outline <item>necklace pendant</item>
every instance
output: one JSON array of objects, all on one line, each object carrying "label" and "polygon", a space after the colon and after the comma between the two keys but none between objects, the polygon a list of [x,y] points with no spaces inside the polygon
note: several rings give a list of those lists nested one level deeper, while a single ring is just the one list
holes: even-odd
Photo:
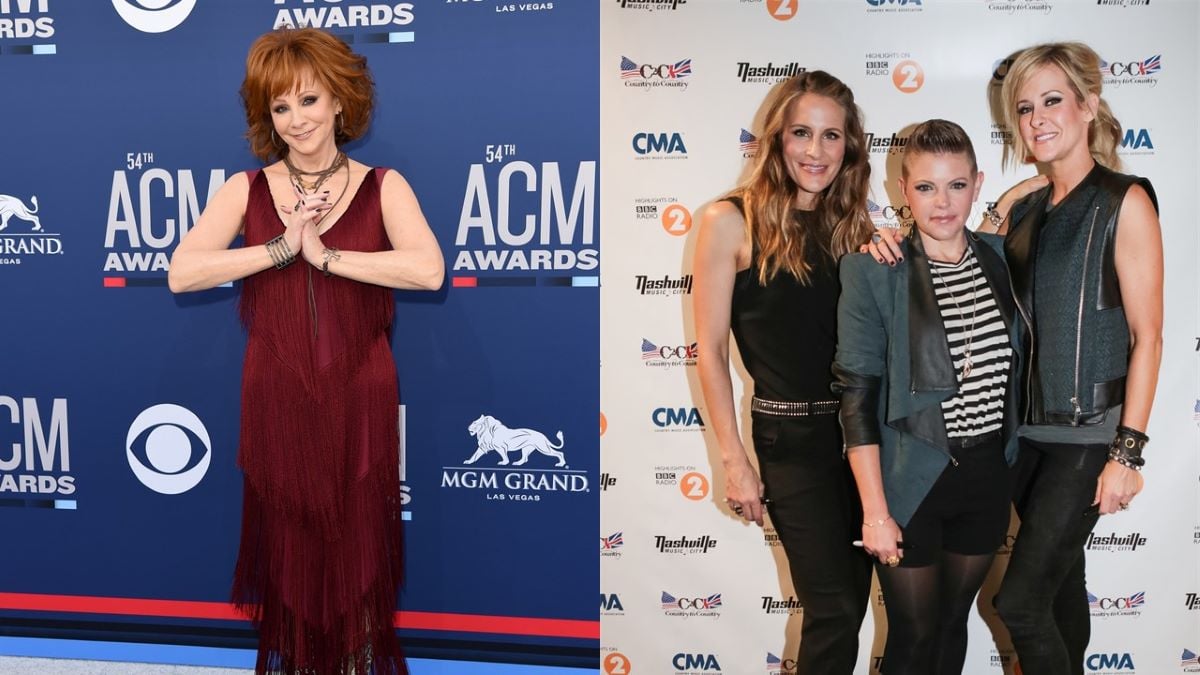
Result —
[{"label": "necklace pendant", "polygon": [[964,361],[962,371],[962,379],[966,379],[972,372],[973,364],[969,354],[964,355]]}]

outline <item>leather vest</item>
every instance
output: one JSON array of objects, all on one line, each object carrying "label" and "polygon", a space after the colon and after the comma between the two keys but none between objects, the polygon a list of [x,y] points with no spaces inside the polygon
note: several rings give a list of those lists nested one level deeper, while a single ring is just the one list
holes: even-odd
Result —
[{"label": "leather vest", "polygon": [[1011,229],[1005,241],[1005,254],[1010,269],[1014,297],[1024,325],[1023,422],[1027,424],[1090,425],[1103,423],[1107,410],[1123,402],[1128,358],[1129,338],[1115,265],[1115,239],[1121,204],[1130,185],[1141,184],[1157,208],[1156,194],[1146,179],[1115,172],[1098,164],[1060,203],[1048,209],[1052,185],[1035,192],[1015,204],[1011,213]]}]

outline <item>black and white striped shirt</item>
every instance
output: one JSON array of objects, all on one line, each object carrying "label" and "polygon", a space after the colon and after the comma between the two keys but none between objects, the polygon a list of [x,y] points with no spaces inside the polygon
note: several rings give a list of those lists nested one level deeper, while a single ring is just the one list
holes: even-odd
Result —
[{"label": "black and white striped shirt", "polygon": [[[941,404],[948,438],[959,438],[980,435],[1001,429],[1004,417],[1005,393],[1013,353],[1004,323],[986,278],[971,248],[967,247],[964,257],[958,264],[929,261],[933,287],[948,340],[952,362],[959,382],[959,389],[956,395]],[[964,377],[968,336],[970,340],[971,371]]]}]

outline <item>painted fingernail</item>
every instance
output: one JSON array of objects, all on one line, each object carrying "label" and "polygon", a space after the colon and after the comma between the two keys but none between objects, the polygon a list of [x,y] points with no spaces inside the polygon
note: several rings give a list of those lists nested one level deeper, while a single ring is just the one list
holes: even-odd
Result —
[{"label": "painted fingernail", "polygon": [[904,260],[904,258],[903,257],[899,257],[898,260],[899,262],[903,262]]},{"label": "painted fingernail", "polygon": [[896,264],[896,262],[894,261],[888,263],[890,267],[891,265],[893,268]]}]

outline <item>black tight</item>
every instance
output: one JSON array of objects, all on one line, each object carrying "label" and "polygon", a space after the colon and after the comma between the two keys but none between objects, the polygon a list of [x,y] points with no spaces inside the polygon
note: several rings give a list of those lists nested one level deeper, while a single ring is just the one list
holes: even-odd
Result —
[{"label": "black tight", "polygon": [[967,643],[967,618],[975,597],[991,565],[994,554],[966,555],[942,552],[936,564],[911,568],[876,565],[886,605],[888,633],[881,671],[884,675],[959,675],[962,671]]}]

